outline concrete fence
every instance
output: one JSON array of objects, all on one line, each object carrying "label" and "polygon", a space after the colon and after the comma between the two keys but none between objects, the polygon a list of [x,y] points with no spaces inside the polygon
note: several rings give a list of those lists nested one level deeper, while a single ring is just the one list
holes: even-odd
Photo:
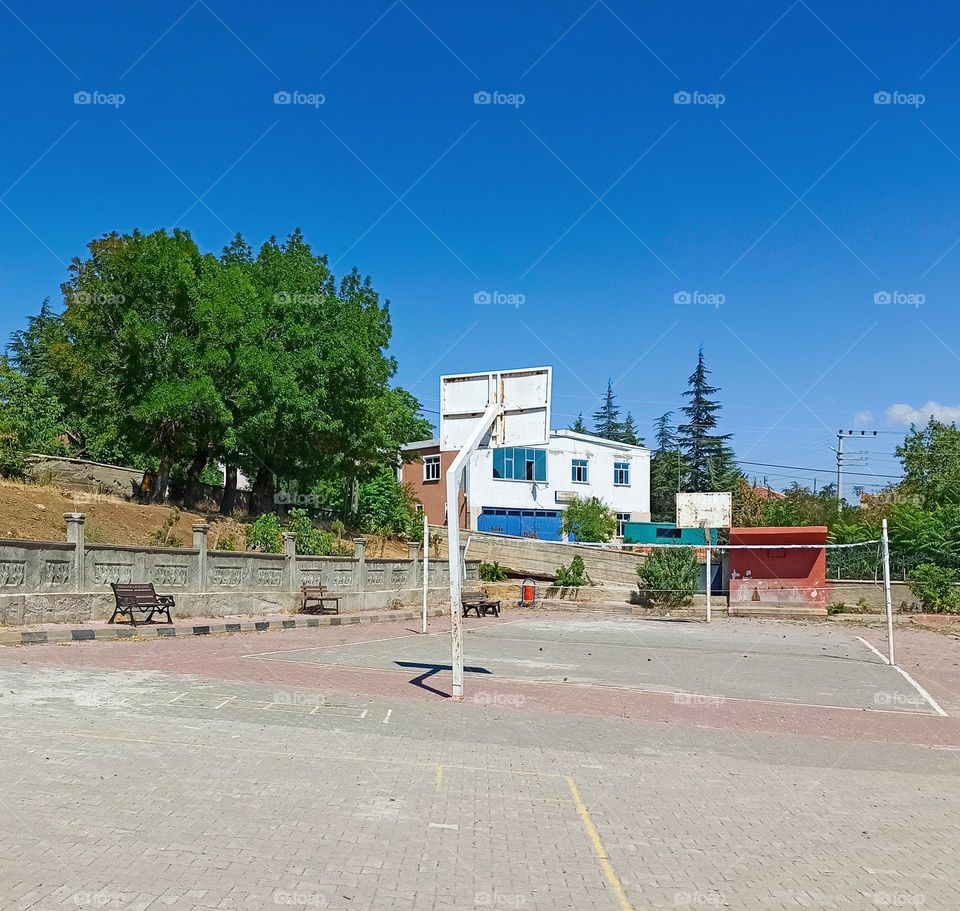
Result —
[{"label": "concrete fence", "polygon": [[[48,622],[71,622],[108,619],[115,605],[110,583],[152,582],[159,592],[172,594],[176,600],[175,617],[217,617],[267,612],[295,612],[299,606],[301,585],[322,585],[341,598],[341,610],[378,609],[419,605],[422,599],[422,567],[419,544],[411,543],[407,559],[367,559],[365,539],[354,539],[354,557],[317,557],[297,554],[294,534],[285,533],[283,554],[208,550],[208,524],[194,524],[192,548],[171,548],[85,544],[85,516],[81,513],[67,513],[67,543],[0,539],[0,625]],[[447,602],[449,579],[446,562],[431,561],[429,600],[432,605]],[[466,561],[467,580],[478,579],[478,560]]]}]

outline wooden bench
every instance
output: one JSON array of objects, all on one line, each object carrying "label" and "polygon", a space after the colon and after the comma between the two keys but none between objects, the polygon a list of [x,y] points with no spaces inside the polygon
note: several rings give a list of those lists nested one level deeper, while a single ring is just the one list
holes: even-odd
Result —
[{"label": "wooden bench", "polygon": [[478,618],[490,613],[499,617],[501,601],[495,601],[490,599],[486,593],[481,591],[466,591],[461,593],[461,602],[464,617],[468,616],[470,611],[473,610]]},{"label": "wooden bench", "polygon": [[152,583],[137,583],[131,584],[111,583],[116,602],[116,607],[108,623],[113,623],[118,616],[127,616],[131,625],[136,626],[137,622],[134,611],[147,615],[143,623],[152,623],[155,614],[166,615],[165,623],[172,624],[170,609],[176,606],[172,595],[157,595]]},{"label": "wooden bench", "polygon": [[[300,612],[308,614],[320,614],[330,611],[339,614],[339,596],[332,596],[328,594],[328,589],[323,586],[313,586],[303,585],[301,590],[302,594],[302,604]],[[333,607],[326,607],[329,602],[333,602]]]}]

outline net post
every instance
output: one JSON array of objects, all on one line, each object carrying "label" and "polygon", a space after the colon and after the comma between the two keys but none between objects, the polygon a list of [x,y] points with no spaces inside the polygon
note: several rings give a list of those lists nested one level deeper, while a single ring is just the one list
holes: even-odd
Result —
[{"label": "net post", "polygon": [[882,523],[881,544],[882,548],[884,581],[884,593],[887,627],[888,651],[888,660],[891,665],[895,665],[894,631],[893,622],[890,565],[889,540],[888,534],[887,519],[883,518]]},{"label": "net post", "polygon": [[706,549],[706,622],[711,622],[712,564],[711,530],[705,527]]},{"label": "net post", "polygon": [[426,510],[424,508],[423,521],[423,576],[422,580],[423,584],[422,601],[422,633],[426,634],[428,630],[428,603],[429,581],[429,521]]}]

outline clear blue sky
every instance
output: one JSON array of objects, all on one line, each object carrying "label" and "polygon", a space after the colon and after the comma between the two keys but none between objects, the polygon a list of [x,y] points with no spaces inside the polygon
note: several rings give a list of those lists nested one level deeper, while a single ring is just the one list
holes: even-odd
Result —
[{"label": "clear blue sky", "polygon": [[[340,273],[356,264],[391,302],[400,382],[436,409],[439,373],[547,363],[555,365],[555,426],[593,410],[608,378],[649,439],[654,417],[678,404],[701,342],[723,393],[723,430],[734,433],[738,456],[751,461],[831,468],[833,435],[839,426],[897,430],[930,401],[948,418],[960,408],[957,273],[960,268],[960,7],[944,4],[784,2],[630,3],[625,0],[461,3],[432,0],[282,4],[206,0],[131,5],[0,0],[0,62],[5,140],[0,149],[0,334],[16,330],[47,295],[56,300],[67,262],[104,231],[187,226],[203,249],[217,251],[238,229],[254,244],[298,226]],[[895,474],[894,435],[870,443],[866,471]],[[811,473],[745,466],[776,485],[815,477]],[[921,306],[875,304],[875,295],[895,291],[924,297]],[[273,103],[278,91],[324,95],[323,105]],[[126,96],[122,105],[74,103],[77,91]],[[675,304],[677,293],[724,295],[721,306]],[[524,296],[521,306],[473,303],[483,291]],[[525,96],[522,104],[475,104],[477,91]],[[723,103],[676,104],[677,92],[723,95]],[[876,92],[901,93],[892,104],[875,104]]]}]

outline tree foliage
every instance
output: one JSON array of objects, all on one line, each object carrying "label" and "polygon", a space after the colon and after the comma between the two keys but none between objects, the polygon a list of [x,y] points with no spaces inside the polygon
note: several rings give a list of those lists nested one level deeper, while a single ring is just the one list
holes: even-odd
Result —
[{"label": "tree foliage", "polygon": [[616,531],[617,524],[615,515],[605,503],[597,497],[583,498],[577,497],[568,504],[562,513],[561,530],[562,534],[575,535],[577,541],[595,543],[609,541]]},{"label": "tree foliage", "polygon": [[612,381],[608,379],[608,384],[602,405],[593,415],[594,431],[595,435],[606,439],[619,441],[622,434],[623,425],[620,419],[620,409],[616,402],[616,398],[612,389]]},{"label": "tree foliage", "polygon": [[922,428],[912,427],[904,442],[895,450],[904,468],[904,479],[899,487],[903,493],[917,498],[924,507],[933,508],[938,506],[960,504],[960,430],[953,424],[948,425],[931,418],[928,424]]},{"label": "tree foliage", "polygon": [[699,583],[699,562],[694,548],[676,546],[657,548],[637,566],[640,592],[644,598],[657,604],[672,607],[687,605],[692,603],[693,595],[697,592]]}]

